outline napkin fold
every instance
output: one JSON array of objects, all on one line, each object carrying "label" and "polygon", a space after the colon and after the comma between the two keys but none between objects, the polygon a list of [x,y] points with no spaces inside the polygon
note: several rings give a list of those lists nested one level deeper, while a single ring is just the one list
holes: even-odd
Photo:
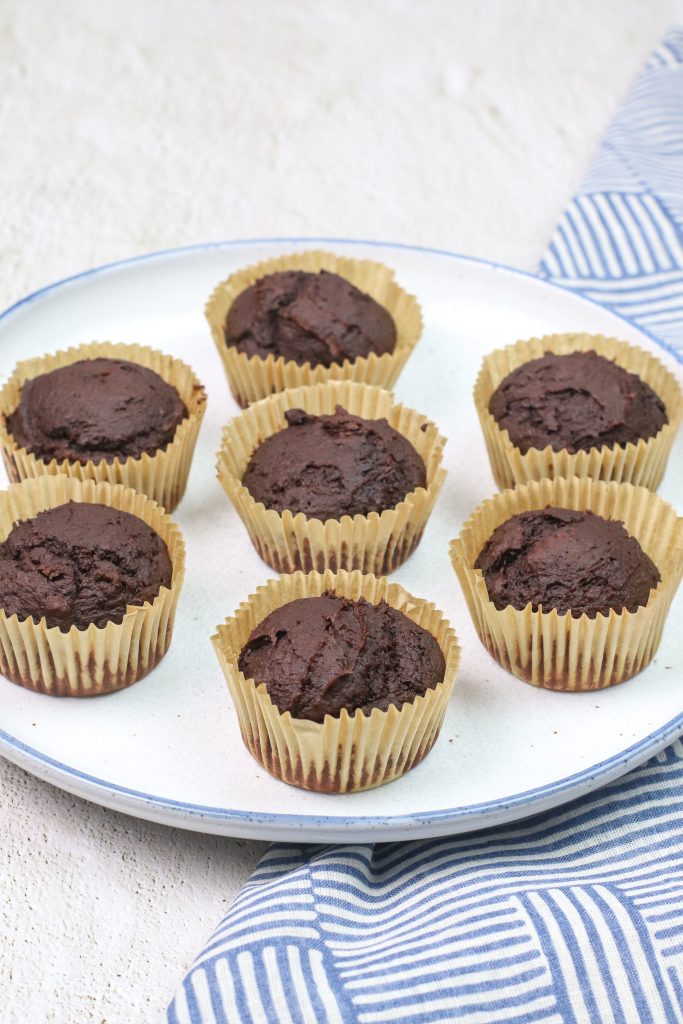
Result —
[{"label": "napkin fold", "polygon": [[[649,1024],[683,1021],[683,743],[678,742],[626,776],[574,802],[519,823],[455,837],[402,843],[322,846],[277,844],[272,846],[186,976],[168,1010],[168,1024],[408,1024],[456,1021],[468,1024]],[[683,29],[672,29],[657,47],[609,129],[595,164],[561,219],[538,273],[602,304],[656,337],[683,362]],[[670,734],[683,730],[683,715]]]}]

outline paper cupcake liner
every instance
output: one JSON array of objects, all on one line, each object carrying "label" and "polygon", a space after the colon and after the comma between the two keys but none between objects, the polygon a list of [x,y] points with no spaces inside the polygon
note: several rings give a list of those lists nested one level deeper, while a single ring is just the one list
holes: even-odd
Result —
[{"label": "paper cupcake liner", "polygon": [[[133,344],[102,342],[93,342],[52,354],[20,362],[0,393],[0,446],[9,477],[13,482],[49,475],[64,474],[75,479],[124,485],[143,493],[170,512],[175,508],[184,494],[197,438],[206,405],[206,392],[190,367],[181,361],[146,347]],[[17,445],[7,428],[7,416],[18,407],[22,385],[28,380],[83,359],[93,359],[100,357],[123,359],[137,363],[155,372],[177,390],[187,409],[189,415],[178,425],[172,442],[152,455],[144,453],[139,457],[120,460],[81,463],[77,461],[52,459],[48,462]]]},{"label": "paper cupcake liner", "polygon": [[[646,488],[574,477],[534,481],[500,493],[480,505],[468,520],[458,538],[451,543],[450,555],[480,639],[494,659],[517,677],[536,686],[565,691],[587,691],[600,689],[625,681],[645,668],[656,653],[667,614],[683,572],[683,519],[678,518],[674,509]],[[608,615],[573,617],[570,612],[532,610],[531,603],[521,611],[510,606],[499,611],[490,600],[482,571],[473,567],[477,557],[497,526],[521,512],[550,506],[593,512],[607,519],[620,520],[657,566],[662,580],[650,593],[648,603],[634,612],[610,610]]]},{"label": "paper cupcake liner", "polygon": [[[284,389],[310,385],[331,380],[349,380],[377,385],[387,388],[392,387],[422,333],[422,316],[418,301],[395,282],[393,271],[378,262],[342,257],[323,251],[314,250],[273,258],[242,269],[217,285],[206,306],[206,315],[234,397],[242,407]],[[398,334],[394,352],[382,355],[374,354],[327,367],[304,365],[279,357],[250,357],[225,343],[224,328],[228,311],[238,295],[264,275],[291,269],[313,272],[323,269],[339,274],[381,304],[393,316]]]},{"label": "paper cupcake liner", "polygon": [[[644,350],[613,338],[587,334],[555,334],[523,341],[495,351],[485,357],[475,385],[474,399],[484,435],[493,474],[500,489],[548,477],[588,477],[595,480],[622,482],[656,489],[662,478],[674,439],[683,415],[683,396],[678,382],[657,358]],[[511,442],[508,430],[502,430],[488,410],[489,400],[498,386],[514,369],[549,352],[560,355],[589,350],[594,351],[644,380],[664,402],[669,420],[654,437],[625,445],[607,445],[572,454],[565,450],[555,451],[549,445],[543,449],[532,448],[525,455]]]},{"label": "paper cupcake liner", "polygon": [[[243,741],[255,759],[276,777],[300,788],[329,793],[353,792],[376,787],[404,775],[427,755],[439,734],[459,663],[460,651],[454,631],[433,604],[414,598],[398,585],[357,571],[334,574],[330,570],[323,574],[298,572],[268,581],[219,627],[212,640],[237,710]],[[433,634],[445,657],[446,669],[444,681],[399,709],[392,705],[386,712],[375,708],[368,716],[357,710],[352,716],[344,709],[338,717],[326,716],[322,724],[292,717],[290,712],[281,713],[273,704],[263,683],[258,685],[238,670],[238,658],[253,629],[273,610],[295,599],[319,595],[329,590],[355,600],[361,597],[376,605],[382,599]]]},{"label": "paper cupcake liner", "polygon": [[[390,393],[378,387],[350,382],[329,382],[308,387],[291,389],[269,397],[251,406],[224,428],[217,466],[218,477],[227,495],[246,526],[254,546],[265,562],[279,572],[352,569],[384,575],[401,565],[417,546],[446,476],[441,464],[445,438],[440,435],[437,427],[421,414],[394,403]],[[369,419],[386,418],[391,425],[410,441],[425,463],[427,487],[416,489],[392,509],[325,522],[286,510],[281,513],[256,501],[241,481],[252,452],[268,437],[286,427],[285,410],[299,407],[314,415],[332,414],[338,404],[350,413]]]},{"label": "paper cupcake liner", "polygon": [[180,530],[159,505],[138,492],[124,486],[54,475],[14,484],[0,494],[0,541],[4,541],[15,523],[32,518],[41,511],[72,501],[102,504],[136,515],[157,532],[167,546],[173,569],[170,588],[162,587],[153,602],[128,608],[120,624],[109,621],[103,628],[92,624],[83,630],[72,626],[68,633],[47,625],[44,618],[37,623],[30,619],[23,620],[0,609],[0,673],[25,688],[57,696],[94,696],[125,688],[149,673],[166,653],[171,640],[176,607],[184,575],[185,550]]}]

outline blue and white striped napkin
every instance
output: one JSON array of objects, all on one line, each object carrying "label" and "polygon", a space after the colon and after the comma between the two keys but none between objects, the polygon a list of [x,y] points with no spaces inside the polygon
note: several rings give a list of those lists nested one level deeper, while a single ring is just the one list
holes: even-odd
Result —
[{"label": "blue and white striped napkin", "polygon": [[[571,804],[518,824],[458,837],[410,843],[321,847],[276,845],[271,848],[189,972],[168,1011],[169,1024],[385,1024],[426,1024],[438,1021],[500,1024],[661,1024],[683,1020],[683,745],[680,741],[626,777]],[[562,218],[539,273],[600,302],[664,341],[683,360],[683,29],[673,29],[657,48],[610,128],[595,165]]]}]

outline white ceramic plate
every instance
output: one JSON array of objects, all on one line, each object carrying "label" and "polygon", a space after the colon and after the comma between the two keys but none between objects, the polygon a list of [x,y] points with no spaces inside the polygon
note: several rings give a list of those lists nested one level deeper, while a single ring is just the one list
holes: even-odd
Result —
[{"label": "white ceramic plate", "polygon": [[[408,839],[470,830],[522,817],[562,803],[634,767],[683,732],[680,674],[683,638],[676,626],[683,608],[683,593],[675,600],[657,659],[641,676],[603,693],[572,695],[536,690],[502,671],[479,644],[447,555],[448,543],[477,504],[495,490],[470,393],[481,358],[487,351],[514,340],[555,331],[582,330],[614,334],[655,351],[670,368],[681,371],[674,358],[632,326],[598,306],[527,275],[448,253],[382,244],[313,240],[338,252],[378,259],[395,268],[400,283],[419,297],[425,316],[425,333],[396,387],[397,398],[432,417],[449,439],[446,456],[449,475],[419,550],[393,577],[416,595],[434,600],[455,626],[463,648],[462,664],[441,736],[427,759],[402,780],[366,793],[336,797],[307,793],[274,780],[252,759],[241,743],[236,716],[209,640],[215,626],[272,573],[259,559],[214,477],[214,457],[223,423],[237,413],[202,312],[214,284],[242,265],[313,244],[290,239],[204,246],[153,255],[88,272],[37,293],[6,312],[0,321],[1,374],[7,376],[17,360],[96,339],[148,344],[189,361],[209,389],[209,403],[186,495],[175,515],[187,539],[188,571],[170,652],[151,676],[125,691],[93,700],[61,699],[30,693],[0,677],[0,752],[39,777],[96,803],[170,825],[231,835],[311,841]],[[683,507],[682,439],[678,440],[660,493],[677,507]]]}]

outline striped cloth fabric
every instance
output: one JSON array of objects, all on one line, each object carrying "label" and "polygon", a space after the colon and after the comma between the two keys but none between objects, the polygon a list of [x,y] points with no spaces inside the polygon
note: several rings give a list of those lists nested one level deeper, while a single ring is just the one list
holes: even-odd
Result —
[{"label": "striped cloth fabric", "polygon": [[[170,1024],[376,1024],[454,1021],[470,1024],[658,1024],[683,1020],[683,747],[680,742],[620,780],[571,804],[518,824],[458,837],[406,843],[322,847],[273,845],[187,975],[167,1013]],[[609,130],[596,163],[560,223],[539,273],[628,317],[683,355],[683,30],[672,30],[657,48]]]},{"label": "striped cloth fabric", "polygon": [[539,274],[596,301],[634,322],[680,354],[683,350],[683,29],[672,29],[652,55],[610,127],[594,165],[560,221]]}]

